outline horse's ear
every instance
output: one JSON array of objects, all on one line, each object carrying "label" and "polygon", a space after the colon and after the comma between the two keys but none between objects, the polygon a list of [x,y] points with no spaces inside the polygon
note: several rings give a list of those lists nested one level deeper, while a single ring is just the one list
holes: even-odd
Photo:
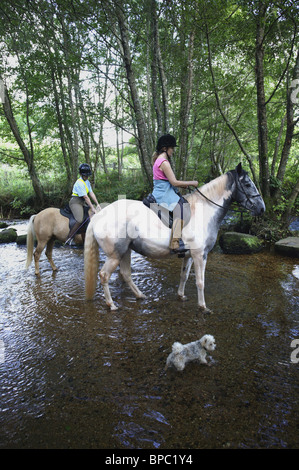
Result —
[{"label": "horse's ear", "polygon": [[242,166],[241,161],[236,168],[236,170],[239,176],[241,175],[242,171]]}]

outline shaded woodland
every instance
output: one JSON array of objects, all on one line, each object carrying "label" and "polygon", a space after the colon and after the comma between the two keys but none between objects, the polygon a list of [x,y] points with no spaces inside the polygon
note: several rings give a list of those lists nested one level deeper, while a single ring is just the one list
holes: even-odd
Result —
[{"label": "shaded woodland", "polygon": [[[25,169],[34,190],[36,207],[43,207],[46,202],[43,180],[47,172],[58,173],[65,183],[63,189],[66,196],[70,193],[80,163],[87,162],[93,168],[95,185],[101,174],[109,178],[112,166],[121,181],[126,170],[125,156],[128,152],[133,155],[145,187],[150,187],[152,180],[151,159],[157,138],[168,131],[176,136],[178,145],[173,163],[178,178],[195,178],[203,182],[233,168],[240,160],[262,193],[269,213],[279,213],[280,220],[286,222],[298,209],[299,175],[298,167],[299,155],[298,132],[299,108],[299,57],[298,42],[299,8],[294,1],[192,0],[162,1],[155,0],[103,1],[7,0],[0,5],[0,43],[2,60],[0,66],[0,163]],[[108,123],[114,130],[117,142],[112,150],[105,143],[105,127]]]}]

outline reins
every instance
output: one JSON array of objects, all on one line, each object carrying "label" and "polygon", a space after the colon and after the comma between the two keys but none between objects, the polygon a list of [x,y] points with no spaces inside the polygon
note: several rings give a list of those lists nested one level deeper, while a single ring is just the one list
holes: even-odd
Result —
[{"label": "reins", "polygon": [[[213,201],[206,196],[199,190],[197,189],[199,188],[195,188],[196,191],[209,202],[220,208],[225,209],[227,209],[224,206],[220,205],[217,203]],[[190,187],[189,188],[190,190]]]}]

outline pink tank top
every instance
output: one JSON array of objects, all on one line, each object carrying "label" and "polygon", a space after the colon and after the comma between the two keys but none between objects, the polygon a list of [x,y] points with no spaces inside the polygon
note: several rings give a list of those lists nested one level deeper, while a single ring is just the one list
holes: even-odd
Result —
[{"label": "pink tank top", "polygon": [[153,166],[153,179],[156,180],[168,180],[168,179],[164,173],[160,168],[161,164],[165,161],[169,161],[164,157],[158,157],[155,162]]}]

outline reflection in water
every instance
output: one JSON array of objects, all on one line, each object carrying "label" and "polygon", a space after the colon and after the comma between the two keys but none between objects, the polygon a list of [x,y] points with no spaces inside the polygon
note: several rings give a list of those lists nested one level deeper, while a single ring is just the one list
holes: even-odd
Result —
[{"label": "reflection in water", "polygon": [[[5,361],[0,364],[0,447],[118,448],[178,449],[183,448],[221,448],[298,447],[298,391],[299,365],[290,362],[291,340],[299,338],[298,297],[298,266],[294,260],[266,252],[250,256],[229,256],[216,252],[210,253],[206,274],[206,300],[214,313],[205,317],[197,311],[194,275],[191,271],[186,291],[189,301],[182,303],[176,297],[181,260],[149,260],[133,254],[133,278],[148,298],[138,302],[116,272],[113,276],[111,290],[120,308],[112,313],[106,309],[100,284],[93,302],[84,301],[83,253],[80,249],[62,248],[53,250],[59,271],[53,274],[44,254],[41,263],[41,278],[35,278],[33,266],[26,272],[24,268],[27,249],[12,244],[0,246],[0,338],[5,348]],[[205,333],[214,334],[218,346],[213,355],[214,363],[210,368],[191,362],[181,374],[171,369],[163,370],[173,341],[191,342]]]}]

